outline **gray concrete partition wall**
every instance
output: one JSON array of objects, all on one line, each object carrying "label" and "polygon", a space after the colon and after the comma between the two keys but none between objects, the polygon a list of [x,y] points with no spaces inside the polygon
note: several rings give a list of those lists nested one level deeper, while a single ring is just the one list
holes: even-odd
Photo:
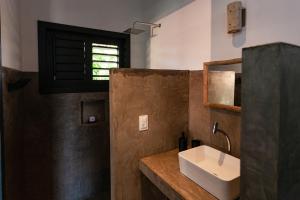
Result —
[{"label": "gray concrete partition wall", "polygon": [[267,45],[248,48],[243,50],[242,118],[241,149],[241,200],[292,200],[299,199],[300,191],[300,104],[300,47],[282,43],[276,43]]},{"label": "gray concrete partition wall", "polygon": [[[38,91],[38,73],[32,72],[22,72],[15,70],[3,68],[2,74],[3,80],[4,128],[5,158],[5,200],[110,200],[110,170],[108,101],[108,93],[66,93],[41,95]],[[24,87],[14,91],[9,92],[7,87],[9,83],[14,83],[22,78],[29,78],[31,81]],[[93,124],[88,124],[87,120],[90,115],[96,116],[97,122]]]},{"label": "gray concrete partition wall", "polygon": [[[111,200],[141,200],[145,194],[150,195],[150,191],[145,191],[142,189],[156,190],[152,188],[145,188],[141,181],[141,173],[139,170],[139,160],[144,157],[155,154],[175,149],[178,145],[178,139],[183,131],[187,132],[188,126],[189,82],[189,71],[167,70],[149,70],[127,69],[117,69],[110,72],[110,127],[111,171]],[[138,126],[139,115],[148,115],[149,123],[149,130],[140,132]],[[157,199],[157,196],[152,196],[153,200]],[[146,185],[150,187],[151,183]]]}]

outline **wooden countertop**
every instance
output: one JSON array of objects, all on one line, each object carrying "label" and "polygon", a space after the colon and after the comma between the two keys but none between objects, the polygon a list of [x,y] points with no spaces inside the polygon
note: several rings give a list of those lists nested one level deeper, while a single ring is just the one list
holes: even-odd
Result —
[{"label": "wooden countertop", "polygon": [[181,173],[179,167],[178,154],[178,150],[173,150],[168,152],[146,157],[140,160],[139,167],[143,174],[171,200],[218,200],[216,198]]}]

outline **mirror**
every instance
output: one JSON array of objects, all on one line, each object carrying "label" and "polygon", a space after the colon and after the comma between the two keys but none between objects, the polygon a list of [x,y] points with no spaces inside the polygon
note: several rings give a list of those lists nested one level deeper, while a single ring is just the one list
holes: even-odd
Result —
[{"label": "mirror", "polygon": [[235,111],[239,112],[241,109],[241,99],[242,67],[242,63],[240,58],[236,59],[220,61],[217,61],[204,63],[204,105],[214,108],[218,108],[223,109]]}]

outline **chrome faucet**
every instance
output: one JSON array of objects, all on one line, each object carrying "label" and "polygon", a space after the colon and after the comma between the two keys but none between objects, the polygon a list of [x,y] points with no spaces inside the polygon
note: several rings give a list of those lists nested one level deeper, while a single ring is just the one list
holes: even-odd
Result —
[{"label": "chrome faucet", "polygon": [[218,128],[218,122],[215,122],[213,126],[212,131],[213,135],[215,135],[219,132],[225,136],[227,141],[227,147],[228,153],[231,153],[231,142],[229,136],[222,130]]}]

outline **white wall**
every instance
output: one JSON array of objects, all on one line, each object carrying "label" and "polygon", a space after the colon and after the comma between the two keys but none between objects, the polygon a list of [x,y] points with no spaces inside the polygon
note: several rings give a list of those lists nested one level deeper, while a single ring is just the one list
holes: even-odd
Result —
[{"label": "white wall", "polygon": [[19,69],[21,69],[21,42],[20,33],[19,10],[19,4],[18,0],[0,0],[1,14],[1,50],[2,66],[10,68]]},{"label": "white wall", "polygon": [[145,19],[145,20],[153,22],[154,21],[156,21],[182,8],[193,1],[195,0],[150,0],[152,1],[146,0],[145,2],[144,0],[142,5],[143,11],[143,15]]},{"label": "white wall", "polygon": [[[121,32],[130,27],[135,20],[140,20],[142,15],[142,8],[140,0],[62,0],[21,0],[21,16],[22,50],[22,57],[23,71],[38,71],[38,52],[37,48],[38,44],[37,37],[37,20],[49,21],[52,22],[98,29]],[[144,64],[142,56],[144,56],[141,52],[141,47],[137,45],[143,44],[138,37],[133,39],[132,46],[132,66],[138,67]],[[135,39],[139,42],[134,42]]]},{"label": "white wall", "polygon": [[247,10],[247,14],[246,27],[242,33],[235,34],[234,36],[227,34],[227,29],[226,8],[227,4],[235,0],[212,0],[212,51],[211,55],[213,60],[228,59],[230,58],[241,57],[241,48],[263,44],[281,41],[300,45],[300,25],[298,21],[300,14],[299,10],[300,6],[300,0],[290,0],[286,1],[282,0],[243,0],[243,3]]},{"label": "white wall", "polygon": [[149,54],[149,61],[148,66],[149,68],[170,69],[182,69],[197,70],[202,69],[202,63],[210,60],[211,44],[211,0],[195,0],[182,8],[159,20],[155,23],[161,23],[162,27],[154,32],[158,35],[155,37],[150,39]]},{"label": "white wall", "polygon": [[[162,28],[156,30],[157,36],[148,40],[147,34],[132,36],[132,67],[142,67],[168,69],[187,69],[196,70],[201,69],[204,61],[226,59],[240,57],[242,48],[250,46],[273,42],[282,41],[296,44],[300,44],[300,39],[299,35],[300,25],[297,21],[299,14],[300,0],[292,0],[287,1],[279,0],[242,0],[244,5],[247,9],[247,23],[244,31],[235,35],[227,34],[226,25],[226,5],[235,0],[156,0],[152,1],[128,0],[90,0],[86,1],[78,0],[27,0],[21,1],[21,25],[22,47],[22,63],[24,71],[38,71],[37,46],[37,33],[36,20],[41,20],[120,32],[131,26],[132,22],[136,20],[151,20],[159,18],[156,22],[162,24]],[[7,54],[6,58],[21,57],[18,52],[19,42],[17,31],[11,29],[5,33],[3,28],[4,36],[2,40],[10,41],[10,46],[5,47],[5,41],[2,42]],[[7,65],[18,68],[18,59],[6,59]],[[17,0],[0,0],[6,3],[10,2],[11,10],[17,10],[13,5]],[[9,16],[17,24],[17,14]],[[145,63],[145,53],[149,62]],[[7,9],[2,5],[1,10]],[[147,49],[142,45],[148,44]]]},{"label": "white wall", "polygon": [[[300,39],[299,35],[300,29],[300,24],[296,21],[300,16],[299,12],[300,4],[300,0],[290,0],[286,1],[280,0],[242,0],[244,6],[247,10],[246,27],[241,33],[233,34],[227,34],[227,19],[226,8],[229,3],[236,0],[196,0],[193,2],[186,2],[187,5],[157,21],[158,23],[162,23],[162,28],[157,31],[158,36],[150,40],[150,44],[148,50],[149,56],[148,68],[176,69],[192,69],[190,70],[202,69],[202,63],[211,60],[220,60],[241,57],[242,48],[252,46],[281,41],[290,43],[300,45]],[[154,4],[149,12],[145,14],[155,19],[155,11],[160,17],[159,10]]]}]

